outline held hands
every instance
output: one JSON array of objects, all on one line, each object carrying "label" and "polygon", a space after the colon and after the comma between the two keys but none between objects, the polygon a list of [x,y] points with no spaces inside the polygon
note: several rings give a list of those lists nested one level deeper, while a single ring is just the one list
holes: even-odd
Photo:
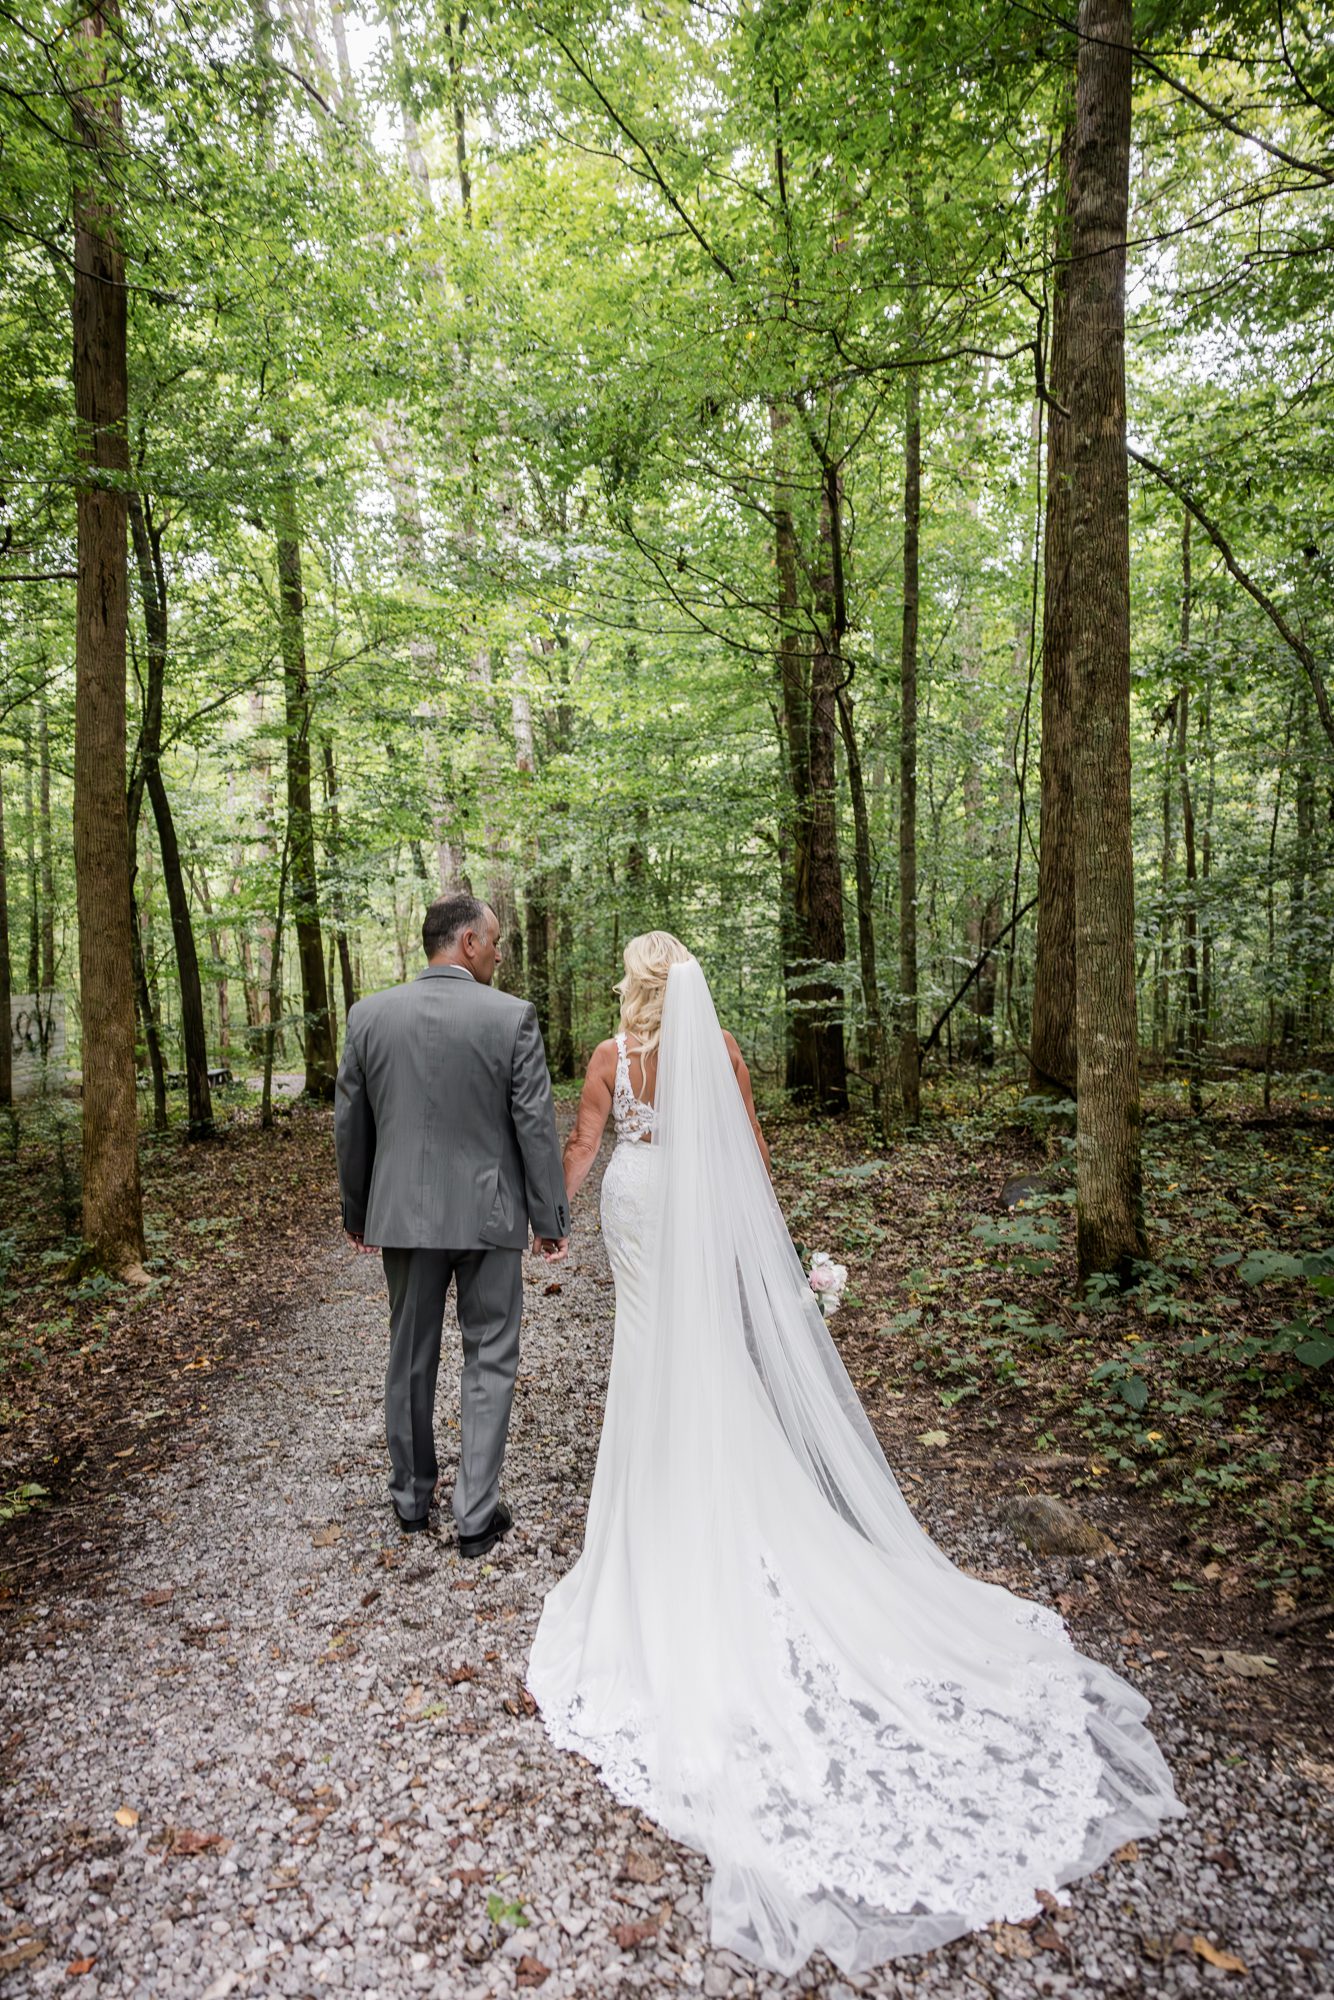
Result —
[{"label": "held hands", "polygon": [[535,1236],[533,1244],[533,1254],[542,1256],[544,1260],[550,1264],[557,1263],[565,1259],[568,1253],[568,1236],[557,1239]]},{"label": "held hands", "polygon": [[379,1246],[369,1245],[364,1241],[363,1235],[359,1232],[347,1230],[345,1234],[349,1243],[358,1255],[367,1256],[378,1254]]}]

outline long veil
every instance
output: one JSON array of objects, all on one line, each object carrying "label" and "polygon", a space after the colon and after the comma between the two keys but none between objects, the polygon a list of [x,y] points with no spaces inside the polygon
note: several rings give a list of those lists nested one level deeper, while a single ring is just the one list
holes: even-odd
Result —
[{"label": "long veil", "polygon": [[848,1379],[796,1254],[751,1131],[703,970],[692,961],[671,968],[662,1023],[643,1278],[633,1327],[617,1321],[617,1352],[583,1558],[548,1600],[529,1677],[554,1737],[599,1765],[612,1790],[709,1855],[712,1941],[786,1973],[820,1947],[847,1972],[928,1948],[995,1918],[1032,1915],[1038,1889],[1053,1890],[1182,1810],[1164,1759],[1144,1725],[1145,1699],[1110,1669],[1075,1652],[1057,1614],[961,1572],[917,1525]]}]

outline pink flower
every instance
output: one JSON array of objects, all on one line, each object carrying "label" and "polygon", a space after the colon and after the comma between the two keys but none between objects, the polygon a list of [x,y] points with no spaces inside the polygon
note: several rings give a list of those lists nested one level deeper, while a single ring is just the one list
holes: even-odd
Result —
[{"label": "pink flower", "polygon": [[826,1316],[835,1309],[847,1281],[847,1267],[835,1262],[827,1253],[819,1252],[812,1255],[809,1277],[810,1288],[819,1298]]}]

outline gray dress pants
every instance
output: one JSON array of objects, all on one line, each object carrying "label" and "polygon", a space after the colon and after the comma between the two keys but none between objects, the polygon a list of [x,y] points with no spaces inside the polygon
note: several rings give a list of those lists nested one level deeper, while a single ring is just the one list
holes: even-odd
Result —
[{"label": "gray dress pants", "polygon": [[460,1535],[475,1535],[488,1527],[496,1506],[518,1364],[523,1291],[521,1250],[506,1248],[466,1250],[384,1248],[382,1254],[391,1308],[391,1336],[386,1378],[386,1430],[391,1469],[389,1492],[399,1513],[410,1520],[425,1516],[432,1501],[438,1472],[434,1433],[434,1408],[445,1304],[451,1280],[457,1283],[457,1310],[463,1349],[460,1456],[453,1496],[453,1514]]}]

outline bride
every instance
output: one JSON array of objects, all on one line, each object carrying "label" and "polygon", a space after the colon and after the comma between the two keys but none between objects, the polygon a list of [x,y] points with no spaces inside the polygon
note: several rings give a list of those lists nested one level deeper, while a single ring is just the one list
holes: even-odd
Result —
[{"label": "bride", "polygon": [[1119,1846],[1183,1812],[1137,1691],[1109,1668],[1076,1652],[1057,1613],[959,1570],[915,1523],[831,1341],[774,1197],[744,1061],[719,1023],[702,968],[675,938],[653,931],[626,946],[619,1034],[594,1052],[564,1164],[570,1197],[583,1185],[610,1113],[618,1142],[602,1182],[602,1227],[617,1290],[613,1361],[582,1557],[545,1599],[527,1676],[553,1742],[595,1763],[612,1793],[709,1857],[711,1941],[786,1974],[820,1948],[846,1973],[931,1947],[1002,1917],[1017,1922],[1039,1910],[1038,1896],[1097,1867]]}]

